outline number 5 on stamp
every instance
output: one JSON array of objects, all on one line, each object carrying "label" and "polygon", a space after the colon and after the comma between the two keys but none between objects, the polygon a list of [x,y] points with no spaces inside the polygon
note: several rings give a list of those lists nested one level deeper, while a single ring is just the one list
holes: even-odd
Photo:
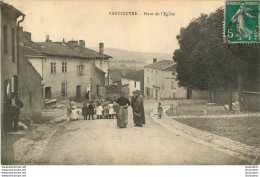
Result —
[{"label": "number 5 on stamp", "polygon": [[260,21],[259,17],[260,11],[260,2],[258,1],[251,1],[249,0],[245,1],[241,0],[234,1],[236,0],[226,0],[225,3],[224,29],[224,38],[225,36],[227,42],[232,43],[241,43],[256,42],[260,42],[260,37],[259,39],[260,34],[259,25]]}]

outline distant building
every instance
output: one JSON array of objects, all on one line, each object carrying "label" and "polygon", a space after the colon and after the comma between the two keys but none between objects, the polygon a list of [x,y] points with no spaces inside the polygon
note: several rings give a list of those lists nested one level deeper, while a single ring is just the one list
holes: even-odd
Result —
[{"label": "distant building", "polygon": [[144,85],[144,70],[138,70],[140,71],[132,72],[121,78],[121,81],[122,85],[128,85],[128,89],[129,93],[128,94],[129,96],[133,96],[133,93],[132,92],[136,90],[141,90],[141,91],[143,95]]},{"label": "distant building", "polygon": [[144,96],[151,99],[169,99],[182,98],[186,98],[187,92],[185,88],[181,87],[179,87],[176,78],[177,75],[176,70],[176,63],[173,62],[175,61],[169,60],[164,60],[157,62],[157,59],[154,59],[152,64],[146,65],[144,71]]},{"label": "distant building", "polygon": [[30,48],[35,51],[39,51],[39,54],[32,53],[26,56],[41,76],[43,79],[43,88],[42,92],[43,98],[48,99],[53,99],[64,100],[73,97],[76,99],[80,100],[85,98],[85,95],[89,90],[91,94],[90,97],[94,99],[99,95],[105,97],[105,89],[106,79],[108,79],[107,70],[108,72],[109,62],[110,56],[104,54],[104,44],[102,43],[99,44],[99,52],[94,51],[85,47],[85,41],[83,40],[78,41],[58,42],[52,42],[49,38],[49,36],[46,37],[46,42],[30,42],[25,44],[25,46]]}]

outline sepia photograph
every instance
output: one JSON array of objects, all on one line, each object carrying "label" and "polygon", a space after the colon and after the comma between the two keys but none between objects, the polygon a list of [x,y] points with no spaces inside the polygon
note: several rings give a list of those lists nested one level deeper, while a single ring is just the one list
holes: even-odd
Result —
[{"label": "sepia photograph", "polygon": [[260,163],[259,154],[260,148],[260,2],[256,0],[224,0],[209,1],[195,0],[151,1],[141,0],[105,1],[83,0],[79,1],[65,0],[1,0],[1,165],[35,165],[39,166],[66,165],[235,165],[243,166],[252,165],[257,167]]}]

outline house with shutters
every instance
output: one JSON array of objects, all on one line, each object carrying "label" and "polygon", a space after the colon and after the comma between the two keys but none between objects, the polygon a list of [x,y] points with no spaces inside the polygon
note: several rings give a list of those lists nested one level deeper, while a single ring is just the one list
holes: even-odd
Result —
[{"label": "house with shutters", "polygon": [[169,99],[182,98],[186,98],[187,92],[185,88],[183,87],[179,87],[178,85],[176,67],[176,62],[175,64],[173,60],[164,60],[157,62],[157,59],[153,59],[153,63],[145,66],[144,69],[144,95],[146,98],[153,99]]},{"label": "house with shutters", "polygon": [[99,95],[105,98],[105,90],[106,80],[108,80],[108,75],[107,73],[109,65],[109,60],[113,58],[105,54],[104,53],[104,43],[99,43],[99,52],[86,48],[84,40],[76,41],[71,41],[65,42],[65,39],[61,42],[52,42],[47,35],[45,42],[37,42],[27,41],[23,45],[39,53],[26,54],[26,56],[29,61],[35,68],[43,79],[42,84],[42,95],[44,99],[48,99],[67,100],[72,97],[78,100],[84,99],[87,92],[89,91],[91,99],[95,99]]}]

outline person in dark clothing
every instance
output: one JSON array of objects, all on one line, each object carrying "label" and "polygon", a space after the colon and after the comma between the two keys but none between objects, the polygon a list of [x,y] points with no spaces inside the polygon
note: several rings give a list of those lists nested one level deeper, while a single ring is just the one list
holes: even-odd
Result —
[{"label": "person in dark clothing", "polygon": [[89,100],[90,91],[89,91],[85,94],[85,98],[88,102]]},{"label": "person in dark clothing", "polygon": [[20,112],[20,110],[23,106],[23,104],[21,100],[17,98],[16,99],[14,94],[12,94],[12,96],[7,102],[7,103],[9,110],[9,114],[11,118],[10,124],[14,123],[14,127],[13,130],[16,131],[17,131],[19,118]]},{"label": "person in dark clothing", "polygon": [[145,125],[145,115],[143,101],[143,96],[141,95],[141,91],[139,90],[135,93],[137,93],[137,97],[135,102],[133,110],[134,110],[134,115],[132,116],[134,116],[136,120],[136,125],[134,126],[137,126],[142,127],[143,125],[144,123]]},{"label": "person in dark clothing", "polygon": [[135,110],[135,106],[137,97],[137,92],[135,91],[133,91],[133,95],[131,101],[131,106],[133,110],[133,114],[134,122],[135,126],[139,124],[138,118],[136,117],[134,113],[135,112],[134,108]]},{"label": "person in dark clothing", "polygon": [[121,92],[121,96],[122,97],[118,98],[117,102],[119,105],[119,109],[117,113],[117,126],[121,128],[126,128],[126,127],[128,123],[128,106],[130,106],[130,102],[128,98],[125,97],[125,93],[123,92]]},{"label": "person in dark clothing", "polygon": [[85,103],[84,102],[82,109],[82,116],[84,116],[84,120],[87,120],[87,116],[89,115],[89,108],[87,104]]},{"label": "person in dark clothing", "polygon": [[93,101],[91,101],[88,107],[89,113],[89,119],[90,121],[90,116],[92,116],[92,120],[94,120],[93,114],[94,116],[94,111],[95,105],[94,107]]}]

